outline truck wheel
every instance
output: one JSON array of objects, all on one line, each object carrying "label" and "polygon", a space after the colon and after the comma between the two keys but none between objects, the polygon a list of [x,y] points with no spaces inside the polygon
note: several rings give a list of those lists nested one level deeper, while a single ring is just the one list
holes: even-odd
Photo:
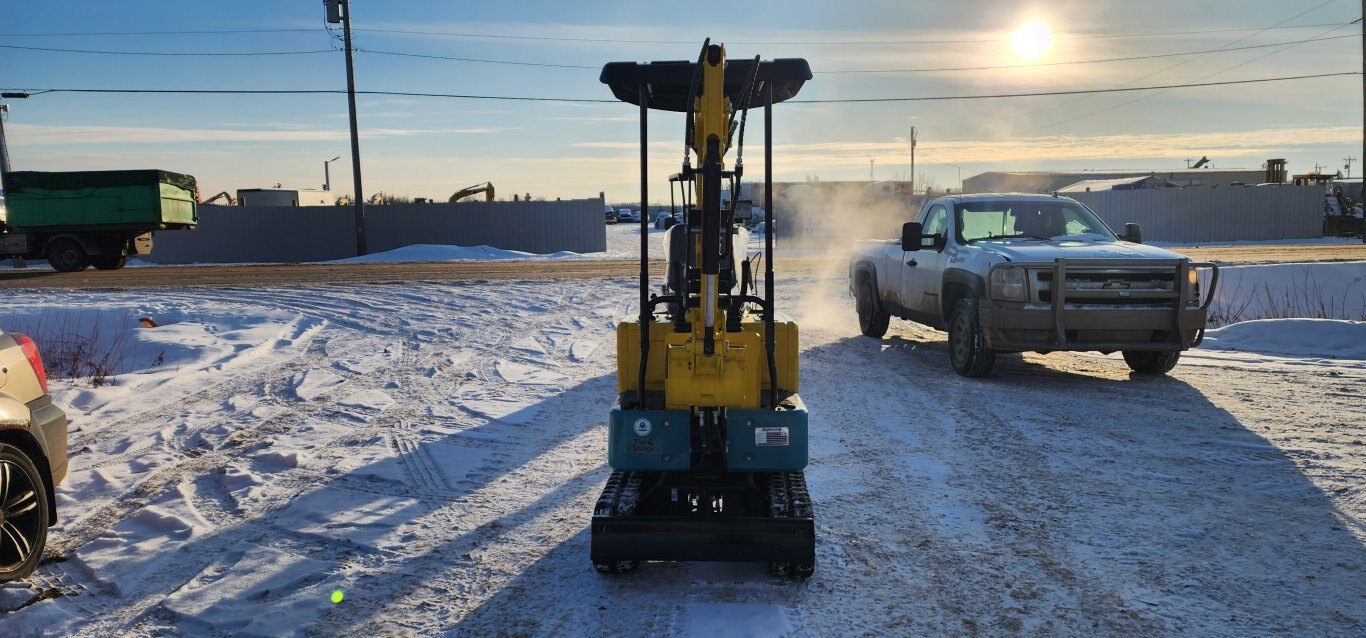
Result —
[{"label": "truck wheel", "polygon": [[59,272],[78,272],[86,269],[89,264],[89,260],[86,252],[79,242],[71,239],[58,239],[49,244],[46,251],[46,256],[51,266]]},{"label": "truck wheel", "polygon": [[1153,375],[1162,375],[1174,368],[1180,358],[1180,352],[1176,351],[1123,351],[1124,359],[1131,369],[1137,373]]},{"label": "truck wheel", "polygon": [[890,316],[878,307],[875,292],[871,280],[865,279],[858,284],[856,304],[860,329],[863,335],[874,338],[882,338],[888,330]]},{"label": "truck wheel", "polygon": [[949,324],[949,352],[951,365],[958,374],[967,377],[979,377],[987,375],[993,366],[996,353],[985,346],[978,315],[978,299],[969,297],[961,300],[955,305]]},{"label": "truck wheel", "polygon": [[91,262],[98,270],[115,270],[123,268],[126,264],[128,260],[128,256],[101,256],[91,258]]},{"label": "truck wheel", "polygon": [[0,583],[26,577],[35,570],[44,548],[49,522],[49,506],[44,481],[34,464],[24,452],[17,447],[0,443]]}]

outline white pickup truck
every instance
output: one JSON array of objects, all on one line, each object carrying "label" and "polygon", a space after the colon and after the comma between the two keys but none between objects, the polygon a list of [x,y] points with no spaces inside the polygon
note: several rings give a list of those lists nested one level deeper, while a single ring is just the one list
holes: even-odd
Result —
[{"label": "white pickup truck", "polygon": [[[1139,226],[1126,223],[1125,236],[1119,237],[1083,204],[1065,197],[1024,194],[979,194],[942,197],[928,201],[914,220],[904,224],[901,240],[866,240],[855,243],[848,279],[863,335],[881,339],[892,315],[948,331],[950,362],[959,375],[974,377],[989,374],[997,352],[1121,351],[1127,364],[1137,373],[1164,374],[1175,366],[1181,352],[1200,343],[1219,270],[1213,264],[1192,262],[1182,255],[1142,244]],[[1201,269],[1209,272],[1202,292]]]}]

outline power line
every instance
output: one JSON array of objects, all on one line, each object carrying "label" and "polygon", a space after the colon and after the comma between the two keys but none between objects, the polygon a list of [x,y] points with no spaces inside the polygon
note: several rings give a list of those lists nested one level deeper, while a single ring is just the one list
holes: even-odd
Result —
[{"label": "power line", "polygon": [[241,29],[207,30],[153,31],[117,31],[95,32],[51,32],[29,33],[0,33],[0,37],[65,37],[88,36],[132,36],[155,35],[199,35],[273,33],[306,32],[311,33],[318,31],[314,29],[287,28],[289,29]]},{"label": "power line", "polygon": [[855,70],[813,71],[817,74],[923,73],[1010,69],[1118,62],[1197,55],[1214,53],[1287,46],[1307,43],[1360,37],[1356,35],[1311,38],[1296,41],[1197,51],[1131,56],[1111,58],[1037,63],[1033,64],[954,67],[897,69]]},{"label": "power line", "polygon": [[970,99],[984,99],[1053,96],[1153,90],[1248,84],[1287,81],[1354,75],[1362,75],[1362,71],[1341,72],[1228,81],[1137,87],[1040,92],[960,96],[944,96],[893,98],[865,98],[818,100],[793,100],[788,103],[841,103],[886,102],[935,101]]},{"label": "power line", "polygon": [[332,53],[334,50],[275,51],[235,52],[161,52],[96,50],[36,47],[0,44],[0,48],[51,52],[135,56],[169,56],[173,57],[186,56],[221,56],[236,57],[259,56],[304,55],[311,54]]},{"label": "power line", "polygon": [[[815,71],[816,74],[867,74],[953,72],[995,70],[1105,63],[1200,55],[1214,53],[1277,47],[1286,47],[1306,43],[1359,37],[1355,35],[1320,37],[1288,42],[1194,51],[1084,60],[1062,61],[1032,64],[926,68]],[[0,45],[0,48],[69,53],[144,56],[217,56],[240,57],[319,54],[336,52],[329,50],[235,52],[165,52],[96,50]],[[378,55],[502,65],[573,69],[598,70],[600,66],[503,60],[356,48],[357,51]]]},{"label": "power line", "polygon": [[[536,36],[372,28],[358,28],[353,31],[394,34],[439,36],[459,38],[602,43],[647,44],[695,44],[695,40],[662,40]],[[313,33],[317,29],[286,28],[280,29],[167,30],[163,31],[115,31],[0,33],[0,37],[77,37],[100,36],[195,35],[268,33]],[[978,38],[882,40],[786,41],[734,41],[733,44],[762,45],[806,45],[817,46],[966,44],[973,43],[1000,42],[1000,37]],[[1221,28],[1212,29],[1056,36],[1060,40],[1114,39],[1233,33],[1268,30],[1264,28]],[[1297,29],[1339,26],[1344,23],[1322,23],[1316,24],[1275,26],[1271,29]]]},{"label": "power line", "polygon": [[[1049,128],[1072,122],[1113,110],[1166,93],[1168,89],[1164,89],[1151,94],[1142,96],[1129,100],[1079,116],[1029,129],[1027,132]],[[1281,52],[1298,45],[1301,42],[1293,42],[1285,45],[1281,48],[1242,62],[1196,78],[1193,82],[1200,82],[1207,79],[1247,65],[1251,63]],[[1318,35],[1322,36],[1349,25],[1341,25],[1327,30]],[[1361,37],[1353,35],[1345,37]]]},{"label": "power line", "polygon": [[[786,103],[857,103],[938,101],[992,99],[1141,91],[1235,85],[1302,80],[1357,75],[1363,75],[1361,70],[1340,72],[1227,81],[1119,88],[947,96],[937,96],[792,100]],[[341,94],[346,91],[331,89],[116,89],[70,88],[24,89],[11,87],[0,90],[11,91],[26,91],[35,96],[47,93],[138,94],[235,94],[258,95]],[[617,103],[618,100],[519,96],[502,96],[367,90],[357,90],[356,94],[364,95],[543,102],[600,103]]]},{"label": "power line", "polygon": [[[554,37],[550,36],[523,36],[479,33],[406,30],[394,29],[366,28],[356,30],[379,33],[438,36],[462,38],[601,43],[652,44],[695,44],[695,40],[664,40]],[[962,44],[999,42],[1004,39],[1000,37],[978,38],[887,40],[783,41],[732,41],[733,44],[758,45],[785,45],[840,46],[867,45],[872,46],[899,45]],[[1077,40],[1155,37],[1183,35],[1206,35],[1220,33],[1234,33],[1252,31],[1264,32],[1265,28],[1226,28],[1217,29],[1175,31],[1058,36],[1058,40]],[[1273,28],[1280,29],[1312,28],[1328,26],[1338,26],[1351,23],[1325,23],[1325,24],[1278,26]]]},{"label": "power line", "polygon": [[[1326,0],[1321,3],[1297,13],[1272,25],[1258,29],[1254,32],[1234,40],[1219,48],[1228,49],[1239,43],[1266,31],[1282,28],[1289,22],[1333,3],[1336,0]],[[1196,56],[1175,63],[1125,82],[1119,87],[1125,87],[1148,78],[1161,74],[1196,60],[1200,56]],[[1030,111],[1027,115],[1046,110],[1055,109],[1070,104],[1086,100],[1090,96],[1084,96],[1073,100],[1069,100],[1051,107]],[[1360,18],[1351,22],[1336,24],[1334,28],[1316,35],[1318,37],[1337,29],[1354,23],[1360,20]],[[1054,126],[1063,122],[1037,127],[1032,130]],[[1093,113],[1082,117],[1089,117]]]},{"label": "power line", "polygon": [[599,70],[599,66],[528,62],[448,56],[376,50],[358,48],[357,51],[371,54],[393,56],[456,61],[476,63],[557,68]]}]

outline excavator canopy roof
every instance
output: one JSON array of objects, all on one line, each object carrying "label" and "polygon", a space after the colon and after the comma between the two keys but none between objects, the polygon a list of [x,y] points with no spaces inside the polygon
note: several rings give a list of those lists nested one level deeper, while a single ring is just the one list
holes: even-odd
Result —
[{"label": "excavator canopy roof", "polygon": [[[697,64],[691,61],[666,61],[648,63],[614,62],[604,65],[599,81],[609,86],[617,100],[639,105],[639,84],[647,84],[649,92],[648,108],[679,112],[687,112],[687,98]],[[761,62],[757,79],[760,86],[754,90],[752,100],[744,105],[740,96],[752,70],[753,59],[730,59],[726,60],[725,79],[725,91],[735,109],[758,107],[764,106],[763,86],[773,84],[773,103],[783,102],[795,96],[806,81],[812,78],[810,67],[804,58],[783,58]],[[699,85],[697,89],[699,97],[703,87]]]}]

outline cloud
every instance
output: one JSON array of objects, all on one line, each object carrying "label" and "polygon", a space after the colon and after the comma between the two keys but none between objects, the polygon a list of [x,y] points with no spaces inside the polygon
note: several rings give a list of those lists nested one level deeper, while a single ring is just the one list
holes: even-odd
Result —
[{"label": "cloud", "polygon": [[[51,145],[78,145],[108,143],[135,144],[197,143],[210,142],[243,143],[342,141],[350,138],[346,129],[321,130],[203,129],[188,129],[153,127],[12,124],[8,127],[14,144]],[[510,129],[489,128],[408,129],[394,128],[366,128],[361,131],[361,137],[366,139],[395,138],[443,134],[472,135],[499,133]]]},{"label": "cloud", "polygon": [[555,121],[571,121],[589,123],[606,123],[629,122],[638,121],[638,115],[622,115],[620,116],[559,116],[543,118],[543,119]]},{"label": "cloud", "polygon": [[[1359,127],[1344,126],[1202,133],[1101,135],[1097,136],[1056,136],[1023,138],[922,141],[917,146],[919,156],[925,163],[984,163],[997,164],[1070,160],[1147,159],[1183,157],[1198,149],[1202,154],[1239,155],[1275,154],[1295,147],[1355,143],[1360,144],[1363,135]],[[881,161],[904,162],[908,152],[904,139],[887,142],[838,142],[776,145],[774,154],[786,163],[799,162],[804,166],[833,168],[854,165],[866,166],[870,158]]]}]

